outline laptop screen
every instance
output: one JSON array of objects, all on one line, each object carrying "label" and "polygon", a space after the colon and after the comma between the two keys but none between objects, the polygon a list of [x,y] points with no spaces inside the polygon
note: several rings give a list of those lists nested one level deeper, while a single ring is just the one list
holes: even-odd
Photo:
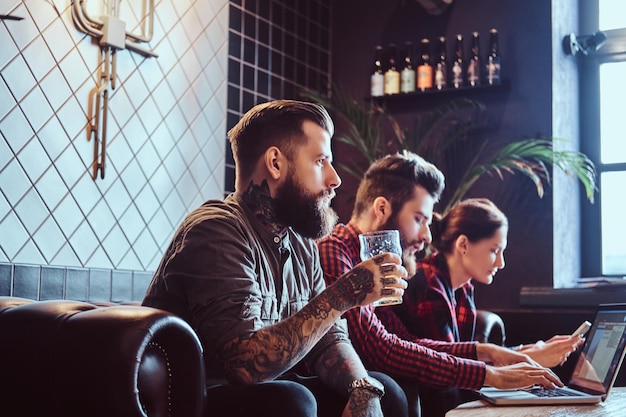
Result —
[{"label": "laptop screen", "polygon": [[624,356],[626,341],[626,309],[599,309],[582,352],[578,359],[569,385],[594,394],[607,394],[615,379]]}]

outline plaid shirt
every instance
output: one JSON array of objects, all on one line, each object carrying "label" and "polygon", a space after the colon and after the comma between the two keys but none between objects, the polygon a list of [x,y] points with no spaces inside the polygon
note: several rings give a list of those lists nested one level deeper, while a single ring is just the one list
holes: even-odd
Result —
[{"label": "plaid shirt", "polygon": [[[389,332],[378,316],[378,310],[370,305],[348,310],[344,316],[347,320],[350,338],[357,352],[368,369],[386,373],[393,377],[408,378],[437,387],[453,387],[478,390],[483,384],[486,372],[486,364],[476,360],[476,342],[452,343],[418,338],[410,334],[395,315],[391,314],[385,319],[395,320],[393,333]],[[330,285],[360,262],[358,235],[360,231],[352,222],[347,225],[337,225],[331,235],[319,242],[320,258],[326,281]]]},{"label": "plaid shirt", "polygon": [[476,309],[474,301],[474,287],[470,282],[453,291],[445,258],[443,255],[435,254],[419,262],[417,274],[410,279],[408,288],[405,292],[403,304],[391,307],[409,331],[418,337],[455,342],[474,340],[474,336],[476,321]]}]

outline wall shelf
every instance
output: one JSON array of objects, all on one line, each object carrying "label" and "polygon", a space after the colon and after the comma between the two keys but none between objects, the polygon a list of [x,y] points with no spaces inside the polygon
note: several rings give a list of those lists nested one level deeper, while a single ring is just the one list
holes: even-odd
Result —
[{"label": "wall shelf", "polygon": [[626,285],[605,285],[592,288],[561,288],[557,289],[548,287],[522,287],[520,294],[520,305],[523,307],[574,307],[578,308],[591,307],[596,307],[601,304],[622,303],[626,300]]},{"label": "wall shelf", "polygon": [[457,96],[466,96],[470,95],[494,92],[505,92],[510,90],[511,83],[509,79],[503,79],[501,83],[496,85],[483,85],[472,87],[468,86],[464,86],[460,88],[448,88],[441,90],[434,89],[423,91],[419,91],[408,93],[404,93],[374,97],[370,96],[365,99],[369,101],[372,100],[384,104],[403,104],[417,102],[423,99],[431,99],[437,97],[445,97],[449,98]]}]

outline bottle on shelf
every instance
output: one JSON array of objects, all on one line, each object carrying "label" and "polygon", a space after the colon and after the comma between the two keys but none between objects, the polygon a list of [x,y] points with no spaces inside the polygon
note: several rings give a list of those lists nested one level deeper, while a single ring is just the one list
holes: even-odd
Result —
[{"label": "bottle on shelf", "polygon": [[436,89],[441,90],[446,88],[447,84],[447,62],[446,39],[443,35],[439,39],[439,55],[437,58],[434,68],[435,73],[434,78],[434,85]]},{"label": "bottle on shelf", "polygon": [[379,45],[375,47],[374,54],[374,61],[372,71],[370,77],[371,84],[370,89],[370,95],[373,97],[379,97],[384,95],[384,84],[383,61],[383,47]]},{"label": "bottle on shelf", "polygon": [[455,88],[461,88],[464,83],[464,62],[463,58],[464,54],[463,49],[463,38],[461,34],[456,34],[456,40],[455,55],[451,70],[452,74],[451,85]]},{"label": "bottle on shelf", "polygon": [[421,91],[432,89],[433,85],[433,67],[430,62],[430,41],[427,39],[421,39],[421,49],[420,62],[417,68],[417,89]]},{"label": "bottle on shelf", "polygon": [[486,73],[486,80],[488,84],[492,85],[496,85],[501,83],[501,59],[499,50],[498,39],[498,33],[497,29],[493,28],[490,31],[490,46],[489,53],[487,57]]},{"label": "bottle on shelf", "polygon": [[398,94],[400,91],[400,73],[398,69],[396,63],[397,57],[396,44],[389,44],[387,52],[387,65],[385,69],[384,76],[384,94]]},{"label": "bottle on shelf", "polygon": [[473,32],[472,35],[471,42],[470,57],[468,62],[467,73],[467,81],[469,85],[473,87],[481,85],[481,71],[480,48],[480,37],[478,32]]},{"label": "bottle on shelf", "polygon": [[416,88],[416,71],[413,65],[413,46],[412,42],[408,41],[405,44],[404,61],[402,65],[402,69],[400,74],[401,78],[401,93],[407,93],[414,92]]}]

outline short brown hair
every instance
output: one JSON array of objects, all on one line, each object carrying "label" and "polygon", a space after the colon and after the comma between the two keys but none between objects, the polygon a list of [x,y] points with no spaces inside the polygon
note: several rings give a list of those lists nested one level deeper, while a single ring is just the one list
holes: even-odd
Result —
[{"label": "short brown hair", "polygon": [[415,186],[423,186],[433,198],[438,201],[445,185],[444,175],[436,166],[414,153],[408,151],[404,152],[388,155],[374,162],[366,172],[358,188],[355,205],[353,211],[353,216],[357,217],[371,205],[377,197],[382,196],[391,202],[393,212],[398,213],[407,201],[414,197]]},{"label": "short brown hair", "polygon": [[294,157],[295,146],[303,145],[305,137],[302,130],[302,124],[306,120],[316,123],[329,132],[331,138],[334,132],[334,125],[326,109],[319,104],[308,102],[289,100],[276,100],[257,105],[250,109],[233,128],[229,130],[228,135],[237,169],[237,175],[244,179],[250,178],[258,160],[269,147],[276,146],[290,159]]}]

